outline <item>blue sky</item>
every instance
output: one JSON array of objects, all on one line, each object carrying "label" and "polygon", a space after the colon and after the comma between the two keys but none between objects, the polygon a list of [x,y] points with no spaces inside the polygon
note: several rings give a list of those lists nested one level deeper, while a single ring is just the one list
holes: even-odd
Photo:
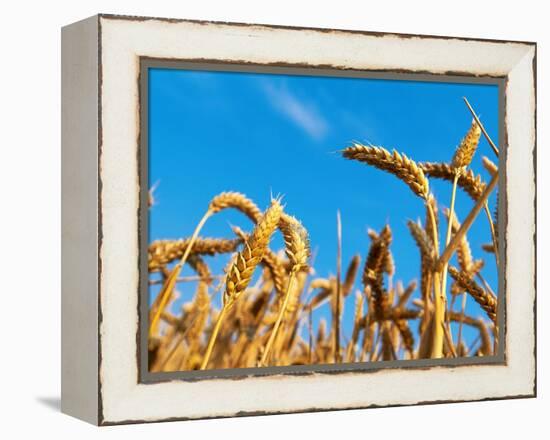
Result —
[{"label": "blue sky", "polygon": [[[283,195],[287,211],[300,219],[309,232],[314,251],[316,275],[325,277],[336,272],[336,212],[340,209],[342,219],[344,271],[353,254],[360,254],[364,261],[369,244],[366,228],[380,229],[389,221],[394,235],[392,247],[397,267],[396,280],[408,281],[419,278],[418,252],[406,226],[407,219],[423,218],[423,203],[406,185],[392,176],[362,164],[344,160],[338,151],[356,141],[397,149],[417,161],[449,161],[472,119],[462,99],[465,95],[477,111],[492,138],[498,140],[498,89],[496,85],[485,85],[244,73],[213,72],[155,68],[149,70],[149,183],[158,185],[155,194],[158,204],[150,211],[149,240],[189,236],[205,211],[211,198],[222,191],[239,191],[250,197],[263,209],[268,206],[271,194]],[[498,284],[492,257],[480,250],[480,245],[490,241],[487,219],[480,215],[468,235],[475,257],[486,257],[485,277],[496,290]],[[251,224],[236,212],[223,212],[208,222],[201,236],[230,237],[232,223],[250,230]],[[480,163],[484,154],[497,162],[483,137],[471,167],[488,181],[488,176]],[[450,185],[432,179],[432,190],[442,206],[449,206]],[[457,198],[457,215],[462,220],[473,205],[468,196],[459,191]],[[353,295],[349,296],[344,328],[348,328],[353,314]],[[219,273],[228,260],[218,258],[209,260],[214,272]],[[191,298],[194,290],[191,285],[181,285],[179,289],[185,302]],[[482,315],[478,307],[469,299],[468,312],[474,316]],[[279,237],[272,242],[275,249],[283,246]],[[496,202],[494,194],[491,199],[491,210]]]}]

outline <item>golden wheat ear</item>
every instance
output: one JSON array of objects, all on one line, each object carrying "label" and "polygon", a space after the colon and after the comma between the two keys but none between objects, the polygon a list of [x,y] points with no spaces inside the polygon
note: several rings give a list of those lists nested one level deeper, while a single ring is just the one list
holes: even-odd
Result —
[{"label": "golden wheat ear", "polygon": [[[486,187],[486,184],[482,181],[481,176],[475,175],[471,169],[461,171],[457,184],[459,187],[470,196],[473,201],[477,201],[479,199]],[[454,168],[450,165],[445,163],[423,162],[418,165],[428,177],[439,179],[446,180],[452,183],[455,177]]]},{"label": "golden wheat ear", "polygon": [[[162,270],[162,268],[176,260],[180,260],[191,242],[191,238],[187,238],[180,240],[156,240],[149,245],[148,252],[148,268],[149,272],[154,272]],[[190,255],[207,255],[211,256],[235,252],[238,247],[244,241],[240,238],[236,239],[199,238],[195,240],[192,251],[190,251]]]},{"label": "golden wheat ear", "polygon": [[428,265],[428,269],[431,270],[433,267],[435,255],[433,243],[427,234],[425,229],[423,228],[417,223],[411,220],[410,219],[407,223],[409,230],[419,249],[421,254],[421,259],[425,260]]},{"label": "golden wheat ear", "polygon": [[498,173],[498,167],[495,163],[485,156],[483,156],[482,161],[483,166],[490,175],[493,176]]},{"label": "golden wheat ear", "polygon": [[268,247],[272,235],[277,228],[282,211],[282,207],[278,199],[271,201],[271,205],[261,218],[252,233],[243,245],[243,249],[237,256],[236,260],[229,271],[226,283],[226,289],[224,295],[224,303],[230,305],[242,294],[250,282],[254,270],[261,261]]},{"label": "golden wheat ear", "polygon": [[371,293],[374,307],[374,314],[378,319],[382,316],[387,306],[388,299],[384,286],[384,274],[387,263],[389,249],[392,239],[392,233],[388,224],[381,230],[380,234],[372,235],[372,239],[363,270],[362,281],[365,291],[369,289]]},{"label": "golden wheat ear", "polygon": [[483,309],[494,323],[496,323],[496,317],[497,299],[491,294],[476,283],[470,275],[452,266],[449,266],[449,273],[461,287],[469,293],[472,297]]},{"label": "golden wheat ear", "polygon": [[422,169],[418,166],[416,162],[408,158],[405,154],[399,153],[395,150],[391,153],[383,147],[367,146],[356,143],[351,146],[344,149],[342,152],[343,157],[348,159],[366,163],[379,169],[391,173],[408,185],[415,194],[427,200],[429,192],[429,184]]},{"label": "golden wheat ear", "polygon": [[[268,248],[264,254],[262,261],[263,266],[266,267],[273,282],[277,294],[280,298],[284,297],[286,272],[283,263],[276,253]],[[243,231],[237,226],[232,226],[233,231],[244,243],[248,238],[248,234]]]},{"label": "golden wheat ear", "polygon": [[466,97],[463,97],[463,99],[474,120],[478,125],[480,129],[496,156],[499,157],[499,150],[495,143],[494,143],[481,122],[478,116],[469,102]]},{"label": "golden wheat ear", "polygon": [[481,133],[481,129],[475,120],[473,120],[470,128],[456,150],[451,163],[452,167],[456,170],[463,170],[471,164],[474,155],[479,143]]},{"label": "golden wheat ear", "polygon": [[261,262],[268,248],[271,237],[277,228],[282,212],[282,207],[278,199],[271,201],[271,205],[260,218],[252,233],[245,242],[242,250],[238,253],[227,274],[225,291],[223,295],[223,305],[209,340],[208,346],[201,365],[201,369],[205,369],[208,364],[212,351],[214,345],[222,323],[228,311],[235,303],[244,292],[251,280],[254,270]]},{"label": "golden wheat ear", "polygon": [[208,210],[213,214],[217,213],[225,209],[232,208],[241,212],[255,223],[257,223],[262,216],[262,212],[254,202],[243,194],[236,192],[222,192],[211,200]]},{"label": "golden wheat ear", "polygon": [[279,309],[278,315],[268,340],[264,348],[259,362],[259,366],[265,365],[269,356],[280,326],[282,320],[289,303],[290,295],[298,271],[303,270],[307,267],[310,250],[309,237],[307,231],[297,219],[284,213],[281,213],[278,226],[283,235],[285,246],[285,251],[291,265],[291,269],[285,294]]}]

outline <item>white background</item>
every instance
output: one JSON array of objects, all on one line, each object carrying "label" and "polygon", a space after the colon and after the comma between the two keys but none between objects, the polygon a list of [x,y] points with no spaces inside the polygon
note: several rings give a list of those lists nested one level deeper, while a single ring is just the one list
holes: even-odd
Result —
[{"label": "white background", "polygon": [[[544,245],[548,240],[549,209],[546,204],[548,181],[548,129],[543,125],[549,100],[547,79],[550,71],[547,53],[550,41],[543,3],[525,0],[512,3],[464,0],[460,2],[426,1],[336,1],[332,2],[264,1],[145,1],[43,2],[22,1],[3,4],[0,19],[0,46],[2,58],[0,73],[0,207],[1,300],[0,305],[0,402],[2,406],[0,433],[1,438],[15,438],[66,435],[80,439],[103,437],[159,438],[172,435],[181,438],[274,438],[303,436],[325,438],[349,435],[364,437],[443,438],[522,437],[537,429],[548,431],[548,384],[546,374],[548,363],[547,347],[548,321],[543,310],[547,308],[547,252]],[[183,18],[410,33],[534,41],[538,42],[538,266],[538,398],[534,399],[308,414],[96,428],[59,413],[60,361],[60,27],[99,12]]]}]

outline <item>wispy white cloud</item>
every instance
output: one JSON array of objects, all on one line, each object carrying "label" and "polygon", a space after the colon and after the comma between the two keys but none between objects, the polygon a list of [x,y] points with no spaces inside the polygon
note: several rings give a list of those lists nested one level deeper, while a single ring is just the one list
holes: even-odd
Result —
[{"label": "wispy white cloud", "polygon": [[284,85],[276,86],[271,82],[265,81],[262,85],[264,91],[271,105],[278,111],[289,119],[313,139],[318,141],[323,139],[326,135],[329,129],[329,124],[321,114],[316,106],[312,103],[301,100],[294,94],[287,89]]}]

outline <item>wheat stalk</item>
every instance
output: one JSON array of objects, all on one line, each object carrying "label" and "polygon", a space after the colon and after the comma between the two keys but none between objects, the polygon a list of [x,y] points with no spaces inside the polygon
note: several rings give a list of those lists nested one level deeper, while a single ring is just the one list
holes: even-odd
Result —
[{"label": "wheat stalk", "polygon": [[[475,175],[473,171],[471,169],[461,172],[456,185],[461,188],[465,192],[475,201],[479,199],[484,190],[486,185],[482,180],[481,176]],[[417,165],[428,177],[439,179],[446,180],[452,183],[455,177],[454,169],[451,165],[444,163],[422,162]]]},{"label": "wheat stalk", "polygon": [[200,343],[200,336],[206,325],[208,318],[210,306],[210,297],[208,291],[208,286],[211,281],[210,271],[207,264],[197,255],[194,255],[189,258],[188,263],[199,276],[200,280],[198,286],[189,314],[192,318],[189,321],[184,319],[178,320],[174,323],[177,329],[183,330],[175,342],[172,348],[160,365],[160,371],[165,370],[167,365],[173,358],[183,340],[188,339],[190,346],[189,351],[191,352],[199,347]]},{"label": "wheat stalk", "polygon": [[205,327],[208,317],[210,305],[210,298],[208,290],[208,287],[210,283],[210,271],[206,263],[199,256],[192,256],[188,261],[189,265],[193,268],[202,279],[199,283],[193,304],[193,310],[196,316],[196,318],[193,324],[190,328],[188,336],[190,340],[197,340]]},{"label": "wheat stalk", "polygon": [[366,163],[377,168],[388,172],[396,176],[409,186],[414,193],[420,197],[427,199],[429,192],[429,184],[421,168],[404,154],[400,154],[395,150],[391,153],[383,147],[367,146],[356,143],[354,145],[343,150],[342,153],[345,158]]},{"label": "wheat stalk", "polygon": [[[467,193],[475,203],[479,200],[483,194],[487,186],[482,180],[480,175],[474,175],[472,170],[461,171],[457,181],[457,186]],[[454,170],[451,165],[443,163],[424,162],[419,164],[419,166],[427,176],[440,179],[446,180],[453,183],[455,178]],[[485,204],[484,208],[488,220],[492,238],[494,243],[497,243],[496,232],[492,217],[487,204]],[[498,175],[498,173],[492,176]]]},{"label": "wheat stalk", "polygon": [[495,175],[485,189],[479,199],[465,219],[462,225],[454,236],[453,238],[439,258],[436,264],[436,269],[441,268],[450,258],[463,236],[469,229],[482,208],[486,205],[487,199],[498,183],[498,175]]},{"label": "wheat stalk", "polygon": [[[448,221],[445,242],[445,247],[447,247],[451,239],[454,217],[457,185],[460,177],[471,163],[475,152],[479,143],[481,132],[481,128],[474,118],[469,130],[455,151],[451,164],[453,175],[453,181],[450,206],[448,214]],[[446,308],[447,294],[447,282],[448,262],[444,262],[441,271],[441,283],[442,307]],[[449,348],[454,351],[452,338],[447,320],[447,327],[444,328],[448,332],[447,336]],[[458,343],[460,346],[462,327],[459,325],[459,334]],[[460,242],[463,246],[465,235]],[[463,301],[463,307],[465,307],[464,300]]]},{"label": "wheat stalk", "polygon": [[361,318],[363,314],[363,306],[364,296],[359,292],[357,292],[355,298],[354,322],[351,339],[348,344],[346,358],[348,362],[353,361],[355,358],[354,350],[355,352],[359,334],[361,327]]},{"label": "wheat stalk", "polygon": [[[415,291],[417,287],[417,282],[414,280],[409,283],[409,284],[405,290],[400,294],[397,305],[396,306],[397,309],[401,309],[405,307],[412,295]],[[401,289],[402,291],[402,287],[401,285]]]},{"label": "wheat stalk", "polygon": [[[280,298],[284,295],[285,289],[285,284],[286,272],[283,264],[278,257],[269,247],[264,254],[262,261],[262,264],[267,268],[272,280],[276,291]],[[237,226],[232,226],[233,231],[241,240],[245,241],[248,239],[248,235]]]},{"label": "wheat stalk", "polygon": [[[463,320],[461,319],[460,318],[459,323],[457,338],[457,346],[459,347],[461,346],[462,338]],[[460,316],[464,316],[466,308],[467,296],[465,292],[463,292],[462,297],[461,310],[460,314],[462,315]]]},{"label": "wheat stalk", "polygon": [[383,284],[383,275],[388,251],[392,238],[391,230],[387,224],[376,238],[372,240],[363,270],[362,282],[365,289],[368,287],[372,293],[372,298],[374,306],[374,314],[378,317],[382,316],[387,306],[388,301]]},{"label": "wheat stalk", "polygon": [[234,208],[242,212],[246,215],[253,221],[257,221],[261,213],[259,209],[252,201],[242,194],[234,192],[225,192],[216,196],[212,199],[206,212],[197,225],[181,258],[172,270],[172,272],[168,278],[166,283],[159,294],[160,298],[159,306],[150,323],[150,333],[155,332],[159,318],[165,307],[175,285],[175,283],[187,259],[191,252],[201,230],[208,219],[213,215],[227,208]]},{"label": "wheat stalk", "polygon": [[488,173],[492,176],[499,173],[498,172],[498,166],[488,158],[484,155],[482,158],[482,164]]},{"label": "wheat stalk", "polygon": [[277,294],[281,299],[284,294],[286,278],[287,277],[285,269],[279,257],[272,251],[269,248],[264,255],[262,262],[267,268],[272,279]]},{"label": "wheat stalk", "polygon": [[489,144],[498,158],[499,154],[499,150],[488,134],[476,113],[468,101],[464,96],[463,99],[465,103],[472,115],[475,121],[479,126],[482,132],[486,138]]},{"label": "wheat stalk", "polygon": [[[381,270],[388,275],[389,279],[393,276],[395,272],[395,265],[394,261],[393,256],[389,248],[388,248],[384,256]],[[368,235],[372,241],[376,240],[380,237],[377,232],[369,228]],[[391,242],[391,230],[389,230],[390,234],[389,236]],[[388,227],[389,229],[389,224]]]},{"label": "wheat stalk", "polygon": [[[421,294],[424,301],[424,315],[422,319],[422,326],[424,329],[430,316],[428,316],[430,301],[431,285],[431,281],[433,277],[433,271],[435,256],[433,228],[423,228],[417,223],[409,220],[407,224],[412,236],[416,243],[420,251],[421,269]],[[432,234],[431,239],[427,233],[428,229]],[[432,224],[432,222],[428,220],[427,224]]]},{"label": "wheat stalk", "polygon": [[[462,270],[466,272],[471,273],[473,268],[474,263],[469,243],[465,234],[460,240],[456,250],[458,263]],[[456,216],[457,215],[453,215],[451,223],[453,233],[456,234],[460,228],[461,225]],[[449,218],[450,214],[449,210],[445,210],[445,215]]]},{"label": "wheat stalk", "polygon": [[424,301],[424,312],[421,323],[421,329],[425,330],[429,322],[430,318],[431,297],[433,281],[433,267],[436,249],[439,245],[437,241],[439,226],[439,215],[437,203],[434,197],[430,196],[426,202],[425,206],[426,210],[426,215],[424,227],[426,233],[432,244],[433,252],[434,257],[421,256],[421,274],[420,272],[421,281],[420,285],[422,297]]},{"label": "wheat stalk", "polygon": [[243,293],[249,284],[255,269],[262,260],[268,247],[272,235],[276,229],[282,213],[282,208],[279,200],[275,199],[258,222],[250,237],[245,241],[243,250],[239,252],[229,270],[226,280],[226,287],[223,297],[223,305],[209,340],[206,352],[201,365],[201,370],[204,370],[208,364],[220,327],[228,311]]},{"label": "wheat stalk", "polygon": [[415,340],[414,342],[414,336],[406,320],[395,320],[394,323],[398,330],[400,334],[405,348],[409,353],[412,356],[414,349]]},{"label": "wheat stalk", "polygon": [[342,297],[341,274],[342,250],[342,231],[340,210],[337,210],[337,246],[336,265],[337,269],[336,279],[337,281],[334,299],[333,315],[334,341],[334,362],[337,363],[341,362],[340,341],[340,334],[341,332],[340,323],[342,315]]},{"label": "wheat stalk", "polygon": [[481,128],[474,119],[469,130],[455,151],[453,158],[451,162],[451,166],[454,170],[455,174],[459,170],[463,170],[471,164],[473,157],[479,143],[481,132]]},{"label": "wheat stalk", "polygon": [[[158,271],[175,260],[180,259],[191,242],[191,238],[179,240],[158,240],[154,241],[149,245],[148,252],[148,268],[149,272],[153,272]],[[234,252],[242,242],[242,239],[228,239],[202,238],[198,237],[195,241],[191,255],[197,254],[200,255],[214,255]]]},{"label": "wheat stalk", "polygon": [[490,253],[494,253],[495,251],[495,249],[493,243],[485,243],[481,245],[481,248],[486,252]]},{"label": "wheat stalk", "polygon": [[342,296],[347,297],[351,293],[361,262],[361,257],[358,255],[354,255],[351,260],[350,264],[348,266],[342,287]]},{"label": "wheat stalk", "polygon": [[243,194],[236,192],[223,192],[212,199],[209,205],[208,211],[212,214],[214,214],[226,209],[231,208],[238,210],[248,217],[252,222],[257,223],[261,219],[262,213],[258,206]]},{"label": "wheat stalk", "polygon": [[[457,186],[460,175],[464,173],[471,162],[478,145],[481,133],[480,127],[474,119],[469,130],[455,151],[451,164],[453,175],[453,181],[450,206],[448,214],[447,231],[446,233],[445,246],[449,244],[453,227]],[[444,262],[441,272],[441,293],[443,297],[443,302],[446,303],[447,293],[447,276],[448,264]],[[462,237],[461,244],[464,243],[465,238]],[[452,346],[452,337],[450,343]],[[460,329],[459,336],[461,331]]]},{"label": "wheat stalk", "polygon": [[[398,154],[395,150],[391,153],[385,148],[356,144],[343,150],[343,157],[360,161],[389,172],[404,181],[413,191],[417,195],[424,199],[429,213],[434,241],[434,247],[439,247],[436,233],[437,225],[429,195],[429,185],[422,168],[406,156]],[[441,280],[440,275],[436,270],[433,274],[435,303],[435,321],[433,337],[434,339],[432,357],[442,357],[443,331],[439,327],[444,325],[445,294],[441,290]],[[380,300],[382,296],[376,290],[380,283],[375,283],[373,293],[376,299],[375,304],[379,312],[381,305]],[[465,151],[457,160],[467,161],[468,157]]]},{"label": "wheat stalk", "polygon": [[410,219],[407,223],[412,236],[419,249],[421,254],[421,258],[425,260],[430,270],[433,265],[434,259],[434,249],[433,242],[428,236],[425,230],[417,223],[411,220]]},{"label": "wheat stalk", "polygon": [[451,265],[449,268],[449,273],[472,297],[485,311],[491,320],[496,324],[496,311],[497,301],[495,297],[490,294],[473,280],[467,273],[460,271]]},{"label": "wheat stalk", "polygon": [[261,366],[265,365],[276,337],[288,304],[291,292],[296,275],[299,271],[307,267],[307,262],[310,253],[309,238],[306,230],[299,221],[292,217],[283,213],[279,219],[279,228],[282,232],[285,244],[285,251],[292,268],[289,276],[287,288],[281,305],[280,306],[278,316],[262,354],[259,364]]},{"label": "wheat stalk", "polygon": [[484,355],[490,355],[492,352],[490,336],[485,323],[482,319],[476,319],[472,317],[467,315],[463,315],[456,312],[450,311],[449,314],[452,321],[462,323],[478,329],[480,335],[481,343],[481,350]]},{"label": "wheat stalk", "polygon": [[[456,251],[458,263],[462,271],[471,275],[472,276],[481,269],[476,262],[473,261],[470,247],[465,234],[460,241]],[[462,291],[461,286],[455,281],[451,289],[453,296],[450,308],[452,310],[456,295]],[[462,340],[462,332],[463,322],[459,321],[457,340],[457,346],[460,347]],[[452,230],[454,234],[461,228],[455,214],[452,219]],[[463,290],[462,294],[461,315],[464,315],[466,306],[466,294]],[[451,216],[448,210],[446,213],[447,217]],[[448,321],[450,321],[450,314],[447,314]],[[480,260],[482,264],[484,262]]]},{"label": "wheat stalk", "polygon": [[[434,267],[430,274],[430,283],[433,287],[434,295],[434,313],[433,317],[428,318],[427,313],[425,317],[426,323],[429,323],[430,332],[431,336],[425,340],[430,342],[425,344],[421,340],[421,347],[428,347],[430,351],[430,357],[435,358],[441,358],[443,354],[444,332],[445,328],[444,317],[445,305],[441,290],[440,279],[440,272]],[[427,221],[431,224],[429,228],[432,234],[432,238],[434,253],[434,259],[437,259],[439,255],[439,243],[438,224],[436,216],[436,208],[437,204],[431,195],[426,199],[425,204],[427,211],[428,217]],[[428,312],[428,305],[426,301],[426,312]],[[429,292],[427,292],[426,299],[429,299]]]},{"label": "wheat stalk", "polygon": [[307,311],[316,309],[318,307],[328,300],[333,294],[336,289],[336,280],[333,276],[330,280],[324,279],[316,279],[310,283],[310,289],[314,290],[319,288],[319,293],[312,297],[312,298],[306,307]]}]

